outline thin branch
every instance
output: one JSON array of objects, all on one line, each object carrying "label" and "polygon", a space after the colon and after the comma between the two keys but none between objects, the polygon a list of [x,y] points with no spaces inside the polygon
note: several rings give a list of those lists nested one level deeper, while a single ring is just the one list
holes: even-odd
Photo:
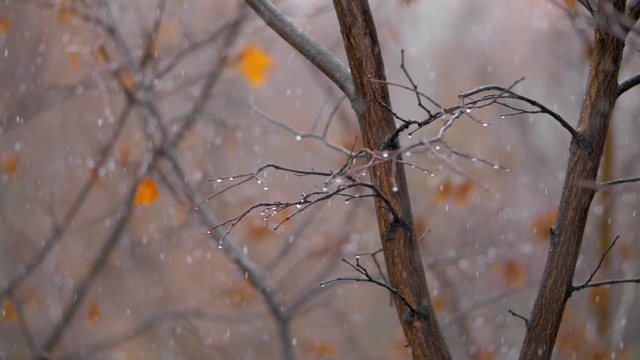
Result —
[{"label": "thin branch", "polygon": [[[211,229],[209,233],[218,243],[218,247],[223,250],[226,254],[236,265],[260,294],[268,307],[271,314],[276,321],[281,337],[281,343],[284,359],[293,359],[293,350],[291,346],[290,336],[288,332],[289,321],[284,314],[283,306],[275,299],[275,292],[272,292],[273,288],[265,276],[261,273],[257,267],[244,253],[234,240],[227,238],[223,241],[227,234],[223,233],[219,226],[218,222],[214,215],[207,207],[201,206],[197,210],[206,226]],[[181,182],[184,190],[191,203],[196,204],[202,203],[203,199],[195,188],[188,180],[188,178],[177,158],[176,152],[168,142],[165,147],[164,155],[171,165],[177,177]]]},{"label": "thin branch", "polygon": [[184,310],[170,310],[153,315],[144,321],[114,336],[105,338],[91,345],[78,349],[71,353],[56,356],[56,359],[63,360],[78,360],[91,358],[100,353],[117,347],[125,343],[129,342],[161,325],[186,319],[192,319],[205,320],[213,322],[221,322],[233,324],[244,323],[248,323],[259,320],[261,314],[256,312],[239,314],[216,313],[198,309],[186,309]]},{"label": "thin branch", "polygon": [[637,1],[634,1],[633,0],[629,2],[628,16],[632,19],[636,21],[640,18],[640,1],[636,0]]},{"label": "thin branch", "polygon": [[605,258],[612,248],[613,248],[620,237],[621,236],[616,236],[615,238],[609,246],[602,255],[596,267],[585,282],[585,284],[590,284],[597,272],[601,267]]},{"label": "thin branch", "polygon": [[635,283],[640,284],[640,276],[635,278],[615,279],[596,282],[592,282],[588,284],[583,284],[573,287],[571,291],[576,292],[588,288],[593,288],[602,286],[618,284]]},{"label": "thin branch", "polygon": [[333,83],[337,85],[346,96],[351,100],[356,98],[354,86],[351,74],[346,66],[325,48],[298,27],[275,7],[269,0],[246,0],[246,2],[264,22],[278,34],[283,39],[299,52],[328,77]]},{"label": "thin branch", "polygon": [[111,137],[99,151],[96,157],[94,170],[81,187],[79,192],[73,200],[70,207],[63,217],[59,225],[53,228],[51,236],[45,241],[43,246],[19,269],[0,293],[0,302],[6,297],[11,296],[22,283],[27,278],[40,266],[43,261],[62,239],[64,235],[94,188],[97,175],[108,159],[121,133],[124,128],[133,107],[130,101],[126,103],[114,127],[114,131]]},{"label": "thin branch", "polygon": [[43,344],[41,352],[38,356],[42,359],[48,359],[51,352],[60,341],[64,332],[71,322],[82,305],[84,300],[88,293],[94,280],[102,271],[106,265],[111,254],[118,243],[131,217],[134,197],[139,183],[148,173],[158,159],[157,153],[151,160],[150,164],[146,167],[147,171],[140,175],[130,189],[129,193],[126,200],[119,210],[117,216],[117,221],[111,232],[103,242],[90,268],[76,287],[74,287],[71,300],[65,309],[61,318],[53,327]]},{"label": "thin branch", "polygon": [[347,155],[351,155],[351,151],[339,145],[333,143],[329,141],[327,135],[331,121],[330,121],[339,105],[335,107],[327,124],[322,134],[311,132],[302,132],[290,125],[273,117],[256,106],[253,101],[253,98],[250,97],[248,103],[249,107],[257,114],[261,116],[265,120],[288,131],[294,135],[296,140],[299,141],[306,138],[313,138],[321,141],[328,147]]},{"label": "thin branch", "polygon": [[619,84],[617,90],[617,95],[615,96],[619,97],[624,93],[639,84],[640,84],[640,73],[638,73],[626,79]]},{"label": "thin branch", "polygon": [[527,318],[517,313],[510,309],[508,309],[508,312],[515,317],[516,317],[524,321],[526,327],[527,326],[528,328],[529,320]]},{"label": "thin branch", "polygon": [[22,302],[16,296],[12,296],[11,300],[14,305],[17,316],[17,320],[23,337],[28,348],[34,356],[38,353],[38,349],[37,344],[33,336],[33,333],[30,328],[26,320],[26,316]]},{"label": "thin branch", "polygon": [[483,86],[467,92],[460,94],[460,97],[466,98],[483,92],[492,91],[499,91],[502,93],[495,99],[506,98],[510,98],[522,101],[530,105],[538,108],[541,112],[550,116],[554,119],[571,134],[574,139],[577,139],[578,135],[576,130],[563,118],[558,114],[537,101],[515,92],[508,88],[497,85],[490,85],[486,86]]},{"label": "thin branch", "polygon": [[359,256],[356,256],[356,264],[352,263],[343,258],[342,261],[351,267],[357,272],[364,276],[363,278],[351,277],[340,277],[327,281],[321,283],[321,287],[325,286],[332,283],[342,281],[369,282],[386,289],[393,294],[399,298],[409,310],[412,316],[415,315],[421,315],[421,312],[417,309],[413,307],[406,298],[405,296],[398,292],[398,290],[394,288],[383,282],[377,280],[372,277],[367,270],[367,269],[360,265],[359,260]]}]

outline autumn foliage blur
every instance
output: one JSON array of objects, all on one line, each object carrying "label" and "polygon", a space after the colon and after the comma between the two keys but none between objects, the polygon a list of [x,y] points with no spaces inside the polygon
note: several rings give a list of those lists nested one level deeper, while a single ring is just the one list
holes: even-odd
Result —
[{"label": "autumn foliage blur", "polygon": [[[220,242],[206,216],[221,222],[235,217],[257,202],[294,201],[326,186],[324,180],[266,169],[244,184],[237,176],[271,163],[317,171],[338,170],[349,156],[342,150],[362,147],[352,111],[333,86],[238,1],[13,1],[0,5],[0,284],[3,296],[0,317],[0,358],[36,358],[44,348],[55,359],[102,358],[280,358],[282,338],[288,339],[298,359],[410,358],[386,291],[368,284],[343,282],[320,288],[320,282],[352,273],[340,260],[359,256],[376,279],[384,279],[384,267],[375,252],[380,246],[370,197],[335,198],[297,214],[295,206],[274,214],[252,212],[229,231],[229,242],[238,246],[234,257]],[[435,308],[456,359],[514,359],[526,327],[507,310],[528,314],[540,278],[564,174],[567,135],[552,121],[528,115],[502,116],[510,111],[491,107],[472,114],[492,126],[462,121],[448,133],[448,141],[463,151],[501,166],[499,170],[468,158],[453,160],[455,168],[426,155],[405,154],[418,236]],[[510,84],[524,76],[517,88],[574,120],[579,113],[591,44],[590,34],[567,14],[577,1],[547,2],[384,1],[372,1],[390,82],[406,82],[400,66],[400,48],[406,48],[406,64],[422,91],[446,104],[456,104],[458,93],[485,83]],[[601,288],[574,295],[558,340],[559,358],[596,358],[606,353],[629,359],[640,351],[636,288],[624,286],[615,289]],[[631,186],[612,190],[615,205],[597,196],[590,217],[606,221],[621,238],[608,272],[626,276],[637,273],[638,189]],[[277,3],[292,19],[339,57],[344,58],[335,17],[323,1],[286,1]],[[636,103],[631,96],[620,100],[613,137],[618,177],[637,175],[639,170],[635,140],[640,131]],[[392,87],[394,108],[406,118],[424,117],[411,91]],[[608,341],[598,343],[596,308],[605,297],[610,300]],[[575,277],[587,278],[605,249],[591,246],[583,255]],[[595,220],[588,225],[585,242],[593,245],[603,227]],[[252,268],[270,285],[268,291],[254,286]],[[413,137],[434,135],[439,128],[427,128]]]}]

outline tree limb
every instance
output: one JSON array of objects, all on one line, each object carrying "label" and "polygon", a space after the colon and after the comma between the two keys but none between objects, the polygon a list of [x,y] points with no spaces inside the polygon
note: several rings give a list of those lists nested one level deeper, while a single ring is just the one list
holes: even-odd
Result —
[{"label": "tree limb", "polygon": [[328,77],[332,82],[336,84],[349,99],[355,99],[355,92],[353,83],[349,69],[325,48],[314,40],[309,35],[294,24],[268,0],[246,0],[246,3],[255,11],[258,16],[283,39],[299,52]]}]

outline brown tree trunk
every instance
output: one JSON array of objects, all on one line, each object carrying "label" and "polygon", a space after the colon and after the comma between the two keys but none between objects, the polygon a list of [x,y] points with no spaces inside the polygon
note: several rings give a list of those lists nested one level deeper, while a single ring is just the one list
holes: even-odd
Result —
[{"label": "brown tree trunk", "polygon": [[[399,163],[395,170],[391,160],[370,169],[371,180],[379,190],[388,200],[398,214],[398,218],[394,218],[381,199],[376,198],[376,212],[390,285],[406,298],[416,312],[412,312],[399,297],[394,296],[395,306],[406,338],[415,359],[447,359],[451,357],[439,327],[430,299],[424,270],[416,238],[404,168]],[[352,99],[352,106],[357,115],[365,147],[374,150],[384,150],[393,151],[399,148],[398,140],[388,145],[387,142],[396,129],[393,116],[383,107],[377,104],[368,79],[385,80],[384,65],[371,11],[366,0],[333,0],[338,18],[356,92],[356,99]],[[387,86],[383,86],[377,92],[379,101],[391,105]]]},{"label": "brown tree trunk", "polygon": [[623,53],[624,41],[610,33],[607,18],[611,21],[614,8],[620,15],[624,13],[625,0],[600,1],[595,15],[597,23],[594,48],[585,97],[577,130],[577,137],[572,140],[570,147],[570,156],[556,222],[551,230],[551,238],[549,252],[537,297],[528,324],[520,359],[547,359],[551,357],[553,348],[567,301],[571,294],[574,274],[590,205],[594,196],[596,179],[612,112],[617,98],[618,74]]}]

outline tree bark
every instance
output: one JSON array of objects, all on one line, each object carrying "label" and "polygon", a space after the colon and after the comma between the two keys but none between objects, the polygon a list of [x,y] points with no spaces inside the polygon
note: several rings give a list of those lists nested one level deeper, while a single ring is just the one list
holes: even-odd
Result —
[{"label": "tree bark", "polygon": [[[414,359],[450,359],[451,357],[438,324],[430,299],[424,270],[416,237],[404,168],[401,164],[393,165],[393,159],[369,169],[371,180],[383,196],[387,198],[399,216],[394,217],[380,198],[376,198],[376,214],[390,285],[406,298],[413,308],[409,309],[399,297],[394,296],[395,307]],[[357,116],[363,138],[364,146],[372,150],[387,150],[391,152],[400,148],[397,139],[389,144],[388,141],[396,128],[392,114],[376,102],[369,79],[385,80],[385,69],[373,19],[367,0],[334,0],[334,5],[339,21],[355,89],[356,95],[351,104]],[[377,92],[377,99],[390,106],[388,87],[384,84]],[[396,160],[401,160],[399,153]]]},{"label": "tree bark", "polygon": [[573,290],[573,279],[588,215],[589,208],[595,193],[596,178],[603,151],[611,116],[617,97],[618,75],[625,41],[611,34],[608,22],[614,18],[611,13],[615,10],[619,14],[624,14],[625,0],[603,1],[599,2],[596,20],[595,41],[586,91],[576,136],[572,141],[570,147],[570,155],[556,222],[551,230],[549,253],[535,303],[527,325],[527,329],[520,359],[550,359],[566,304]]}]

